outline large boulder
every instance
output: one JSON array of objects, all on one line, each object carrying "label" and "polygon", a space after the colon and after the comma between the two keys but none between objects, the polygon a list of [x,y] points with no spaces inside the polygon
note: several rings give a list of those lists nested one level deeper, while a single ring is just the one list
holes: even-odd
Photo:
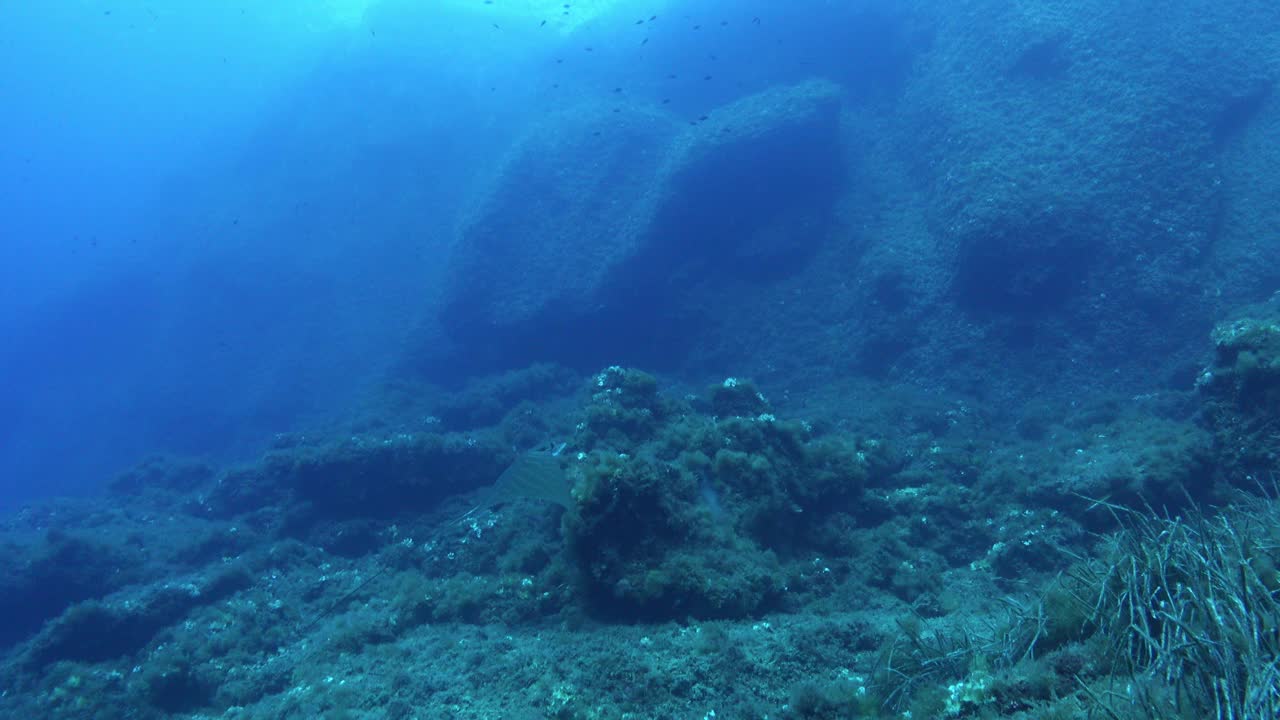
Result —
[{"label": "large boulder", "polygon": [[704,319],[682,302],[691,288],[782,274],[799,266],[820,236],[813,225],[827,220],[842,166],[838,145],[840,90],[829,83],[812,81],[750,96],[689,122],[654,107],[588,107],[575,109],[540,124],[518,142],[462,228],[453,256],[440,320],[473,370],[518,366],[545,359],[585,368],[618,358],[662,364],[660,355],[676,352],[694,336]]},{"label": "large boulder", "polygon": [[1251,490],[1268,481],[1273,481],[1280,469],[1280,292],[1267,301],[1242,308],[1227,321],[1218,324],[1211,335],[1216,349],[1212,361],[1196,381],[1205,405],[1201,417],[1214,436],[1218,453],[1217,464],[1224,477]]}]

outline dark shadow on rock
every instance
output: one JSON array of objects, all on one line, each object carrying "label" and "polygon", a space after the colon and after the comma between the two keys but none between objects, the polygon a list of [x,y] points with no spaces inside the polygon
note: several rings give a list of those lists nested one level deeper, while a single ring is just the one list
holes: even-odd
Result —
[{"label": "dark shadow on rock", "polygon": [[1213,126],[1213,135],[1215,144],[1222,145],[1244,131],[1263,108],[1272,95],[1274,86],[1270,81],[1258,85],[1248,92],[1228,99]]},{"label": "dark shadow on rock", "polygon": [[0,648],[12,644],[36,632],[44,623],[78,602],[106,595],[139,578],[140,574],[136,569],[140,563],[136,555],[110,544],[52,529],[44,543],[24,550],[27,554],[25,562],[8,562],[0,570],[0,612],[6,620],[0,630]]},{"label": "dark shadow on rock", "polygon": [[957,303],[968,310],[1011,316],[1036,316],[1061,307],[1077,294],[1099,254],[1097,235],[1083,219],[1070,213],[1045,214],[1036,217],[1011,219],[984,224],[961,239],[953,288]]},{"label": "dark shadow on rock", "polygon": [[1067,35],[1055,35],[1031,42],[1023,49],[1009,69],[1008,73],[1011,78],[1018,78],[1044,82],[1052,81],[1064,75],[1070,66],[1070,59],[1067,49]]}]

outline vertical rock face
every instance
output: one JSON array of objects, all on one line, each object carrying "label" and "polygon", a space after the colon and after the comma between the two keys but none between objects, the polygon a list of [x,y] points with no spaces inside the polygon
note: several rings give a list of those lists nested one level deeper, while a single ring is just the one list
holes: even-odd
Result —
[{"label": "vertical rock face", "polygon": [[838,136],[839,88],[823,82],[808,82],[747,97],[688,124],[653,109],[582,108],[542,124],[518,143],[463,227],[451,263],[441,322],[471,363],[492,367],[517,366],[544,358],[586,367],[622,352],[631,358],[676,353],[697,333],[700,317],[680,302],[692,287],[774,277],[796,270],[808,256],[821,234],[797,231],[829,217],[841,170]]},{"label": "vertical rock face", "polygon": [[[899,262],[882,246],[873,247],[855,277],[877,277],[897,271],[903,286],[920,289],[896,315],[874,308],[892,338],[916,316],[931,326],[905,348],[900,367],[934,379],[946,373],[960,350],[967,357],[1001,357],[1033,386],[1044,383],[1035,369],[1054,366],[1081,370],[1068,384],[1095,383],[1088,373],[1102,365],[1140,381],[1169,376],[1188,362],[1209,322],[1226,306],[1267,288],[1267,271],[1239,262],[1241,240],[1258,231],[1236,234],[1230,223],[1257,221],[1235,210],[1242,196],[1231,189],[1233,177],[1257,161],[1247,157],[1231,163],[1227,155],[1267,121],[1274,73],[1263,27],[1275,27],[1276,10],[1195,3],[1163,12],[1092,1],[1052,7],[965,0],[956,3],[914,2],[914,17],[928,19],[933,43],[914,65],[891,115],[892,127],[873,141],[886,145],[867,166],[872,184],[886,188],[894,166],[901,164],[919,194],[907,219],[878,233],[921,238],[915,262]],[[1236,267],[1213,266],[1231,252]],[[925,218],[926,231],[914,233],[913,218]],[[912,203],[900,190],[893,200]]]},{"label": "vertical rock face", "polygon": [[725,369],[816,389],[852,376],[894,377],[986,395],[995,377],[1014,394],[1075,396],[1081,388],[1186,382],[1205,330],[1230,307],[1256,300],[1275,286],[1280,265],[1256,260],[1274,255],[1276,134],[1280,127],[1271,36],[1256,29],[1280,24],[1280,9],[1199,4],[1157,12],[1093,0],[1065,6],[1011,5],[990,0],[911,0],[886,19],[865,18],[883,40],[843,54],[831,49],[810,66],[840,81],[781,84],[722,106],[693,121],[645,106],[585,106],[548,119],[519,142],[457,235],[440,322],[469,374],[547,360],[583,369],[618,363],[697,374]]}]

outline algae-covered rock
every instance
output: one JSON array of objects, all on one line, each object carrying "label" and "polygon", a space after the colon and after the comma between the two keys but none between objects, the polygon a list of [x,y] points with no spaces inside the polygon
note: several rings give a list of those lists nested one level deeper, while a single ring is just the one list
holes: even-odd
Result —
[{"label": "algae-covered rock", "polygon": [[109,488],[112,493],[120,496],[135,495],[147,492],[191,492],[211,479],[215,470],[207,463],[191,459],[166,457],[162,455],[153,455],[145,459],[136,466],[118,474],[110,483]]},{"label": "algae-covered rock", "polygon": [[157,633],[195,608],[216,603],[252,584],[252,577],[243,566],[233,564],[213,572],[176,581],[171,580],[117,593],[103,600],[91,600],[71,606],[56,619],[45,626],[26,649],[25,662],[35,667],[42,667],[59,660],[99,661],[131,654],[146,646]]},{"label": "algae-covered rock", "polygon": [[1030,494],[1037,502],[1068,513],[1079,520],[1109,526],[1115,519],[1098,504],[1104,502],[1131,507],[1180,508],[1192,500],[1202,502],[1211,500],[1216,490],[1211,436],[1193,423],[1169,420],[1134,412],[1127,413],[1107,424],[1092,426],[1068,447],[1051,480],[1031,488]]},{"label": "algae-covered rock", "polygon": [[1207,395],[1218,400],[1231,402],[1243,412],[1275,414],[1280,401],[1280,301],[1250,307],[1245,315],[1216,325],[1211,335],[1215,348],[1214,362],[1199,378],[1198,385]]},{"label": "algae-covered rock", "polygon": [[1198,377],[1197,386],[1205,400],[1205,423],[1214,434],[1219,463],[1226,471],[1227,480],[1248,486],[1256,485],[1249,480],[1270,475],[1280,469],[1280,295],[1267,302],[1246,308],[1236,318],[1218,324],[1212,334],[1215,350],[1212,364]]},{"label": "algae-covered rock", "polygon": [[713,413],[719,417],[741,416],[757,416],[767,413],[770,408],[767,399],[751,382],[731,377],[710,388],[710,400]]},{"label": "algae-covered rock", "polygon": [[515,456],[489,437],[427,432],[384,435],[354,435],[342,440],[272,452],[264,458],[259,481],[283,485],[292,490],[296,500],[308,503],[320,512],[346,517],[391,515],[409,510],[425,510],[452,494],[474,490],[492,483]]},{"label": "algae-covered rock", "polygon": [[[565,535],[589,607],[601,615],[635,618],[738,617],[765,612],[784,600],[784,588],[813,570],[814,557],[832,551],[864,511],[861,498],[868,481],[893,472],[889,454],[878,441],[844,436],[816,437],[808,423],[777,418],[769,413],[720,417],[696,413],[687,401],[663,398],[652,375],[613,366],[597,376],[585,417],[571,446],[578,449],[569,471],[576,479],[573,504],[564,520]],[[711,405],[721,404],[723,410],[757,410],[761,395],[747,379],[711,388]]]},{"label": "algae-covered rock", "polygon": [[588,450],[603,446],[619,451],[630,451],[653,439],[659,428],[673,412],[672,404],[658,393],[657,382],[653,376],[637,370],[611,366],[595,376],[590,389],[590,398],[584,409],[585,420],[580,424],[574,446]]},{"label": "algae-covered rock", "polygon": [[[625,112],[611,113],[608,107],[591,105],[556,114],[529,131],[509,153],[483,200],[479,201],[463,224],[451,262],[452,267],[443,320],[456,337],[485,336],[549,322],[558,314],[578,315],[587,307],[582,304],[599,295],[602,285],[648,243],[647,229],[653,201],[649,190],[663,171],[666,148],[681,130],[676,119],[653,108],[626,106]],[[591,162],[569,161],[590,156]]]},{"label": "algae-covered rock", "polygon": [[41,543],[6,548],[11,551],[8,561],[0,564],[0,612],[6,620],[0,630],[0,646],[6,646],[36,631],[47,621],[80,602],[109,594],[131,583],[148,578],[148,572],[142,568],[142,554],[138,548],[97,535],[50,530]]},{"label": "algae-covered rock", "polygon": [[[839,89],[829,83],[815,81],[771,89],[710,112],[704,121],[688,124],[660,107],[593,104],[568,110],[531,129],[511,151],[482,198],[462,224],[451,259],[441,318],[445,331],[466,347],[467,368],[514,367],[550,357],[573,364],[604,363],[622,347],[645,356],[670,352],[690,337],[695,321],[678,302],[687,291],[702,282],[778,273],[808,253],[818,233],[797,234],[796,227],[827,217],[841,163],[838,148]],[[672,308],[665,323],[651,322],[657,308]]]},{"label": "algae-covered rock", "polygon": [[701,506],[698,480],[682,468],[648,458],[632,458],[601,454],[594,457],[578,490],[578,507],[565,519],[570,547],[579,566],[586,599],[597,612],[607,616],[656,618],[695,617],[739,617],[763,611],[779,594],[784,583],[775,555],[719,524]]}]

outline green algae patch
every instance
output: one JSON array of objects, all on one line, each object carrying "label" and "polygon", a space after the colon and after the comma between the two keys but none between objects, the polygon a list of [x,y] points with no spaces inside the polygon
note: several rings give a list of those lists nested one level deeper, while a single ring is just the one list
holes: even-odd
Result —
[{"label": "green algae patch", "polygon": [[[589,607],[601,615],[632,618],[743,617],[782,607],[792,582],[833,533],[829,527],[856,525],[861,496],[869,478],[890,473],[889,454],[879,441],[816,437],[808,423],[777,419],[764,396],[747,381],[730,379],[711,387],[708,398],[669,399],[658,392],[655,379],[639,371],[610,367],[595,377],[572,448],[578,448],[570,467],[576,502],[564,519],[566,542],[579,573],[581,589]],[[697,413],[692,402],[709,404],[716,415]]]}]

